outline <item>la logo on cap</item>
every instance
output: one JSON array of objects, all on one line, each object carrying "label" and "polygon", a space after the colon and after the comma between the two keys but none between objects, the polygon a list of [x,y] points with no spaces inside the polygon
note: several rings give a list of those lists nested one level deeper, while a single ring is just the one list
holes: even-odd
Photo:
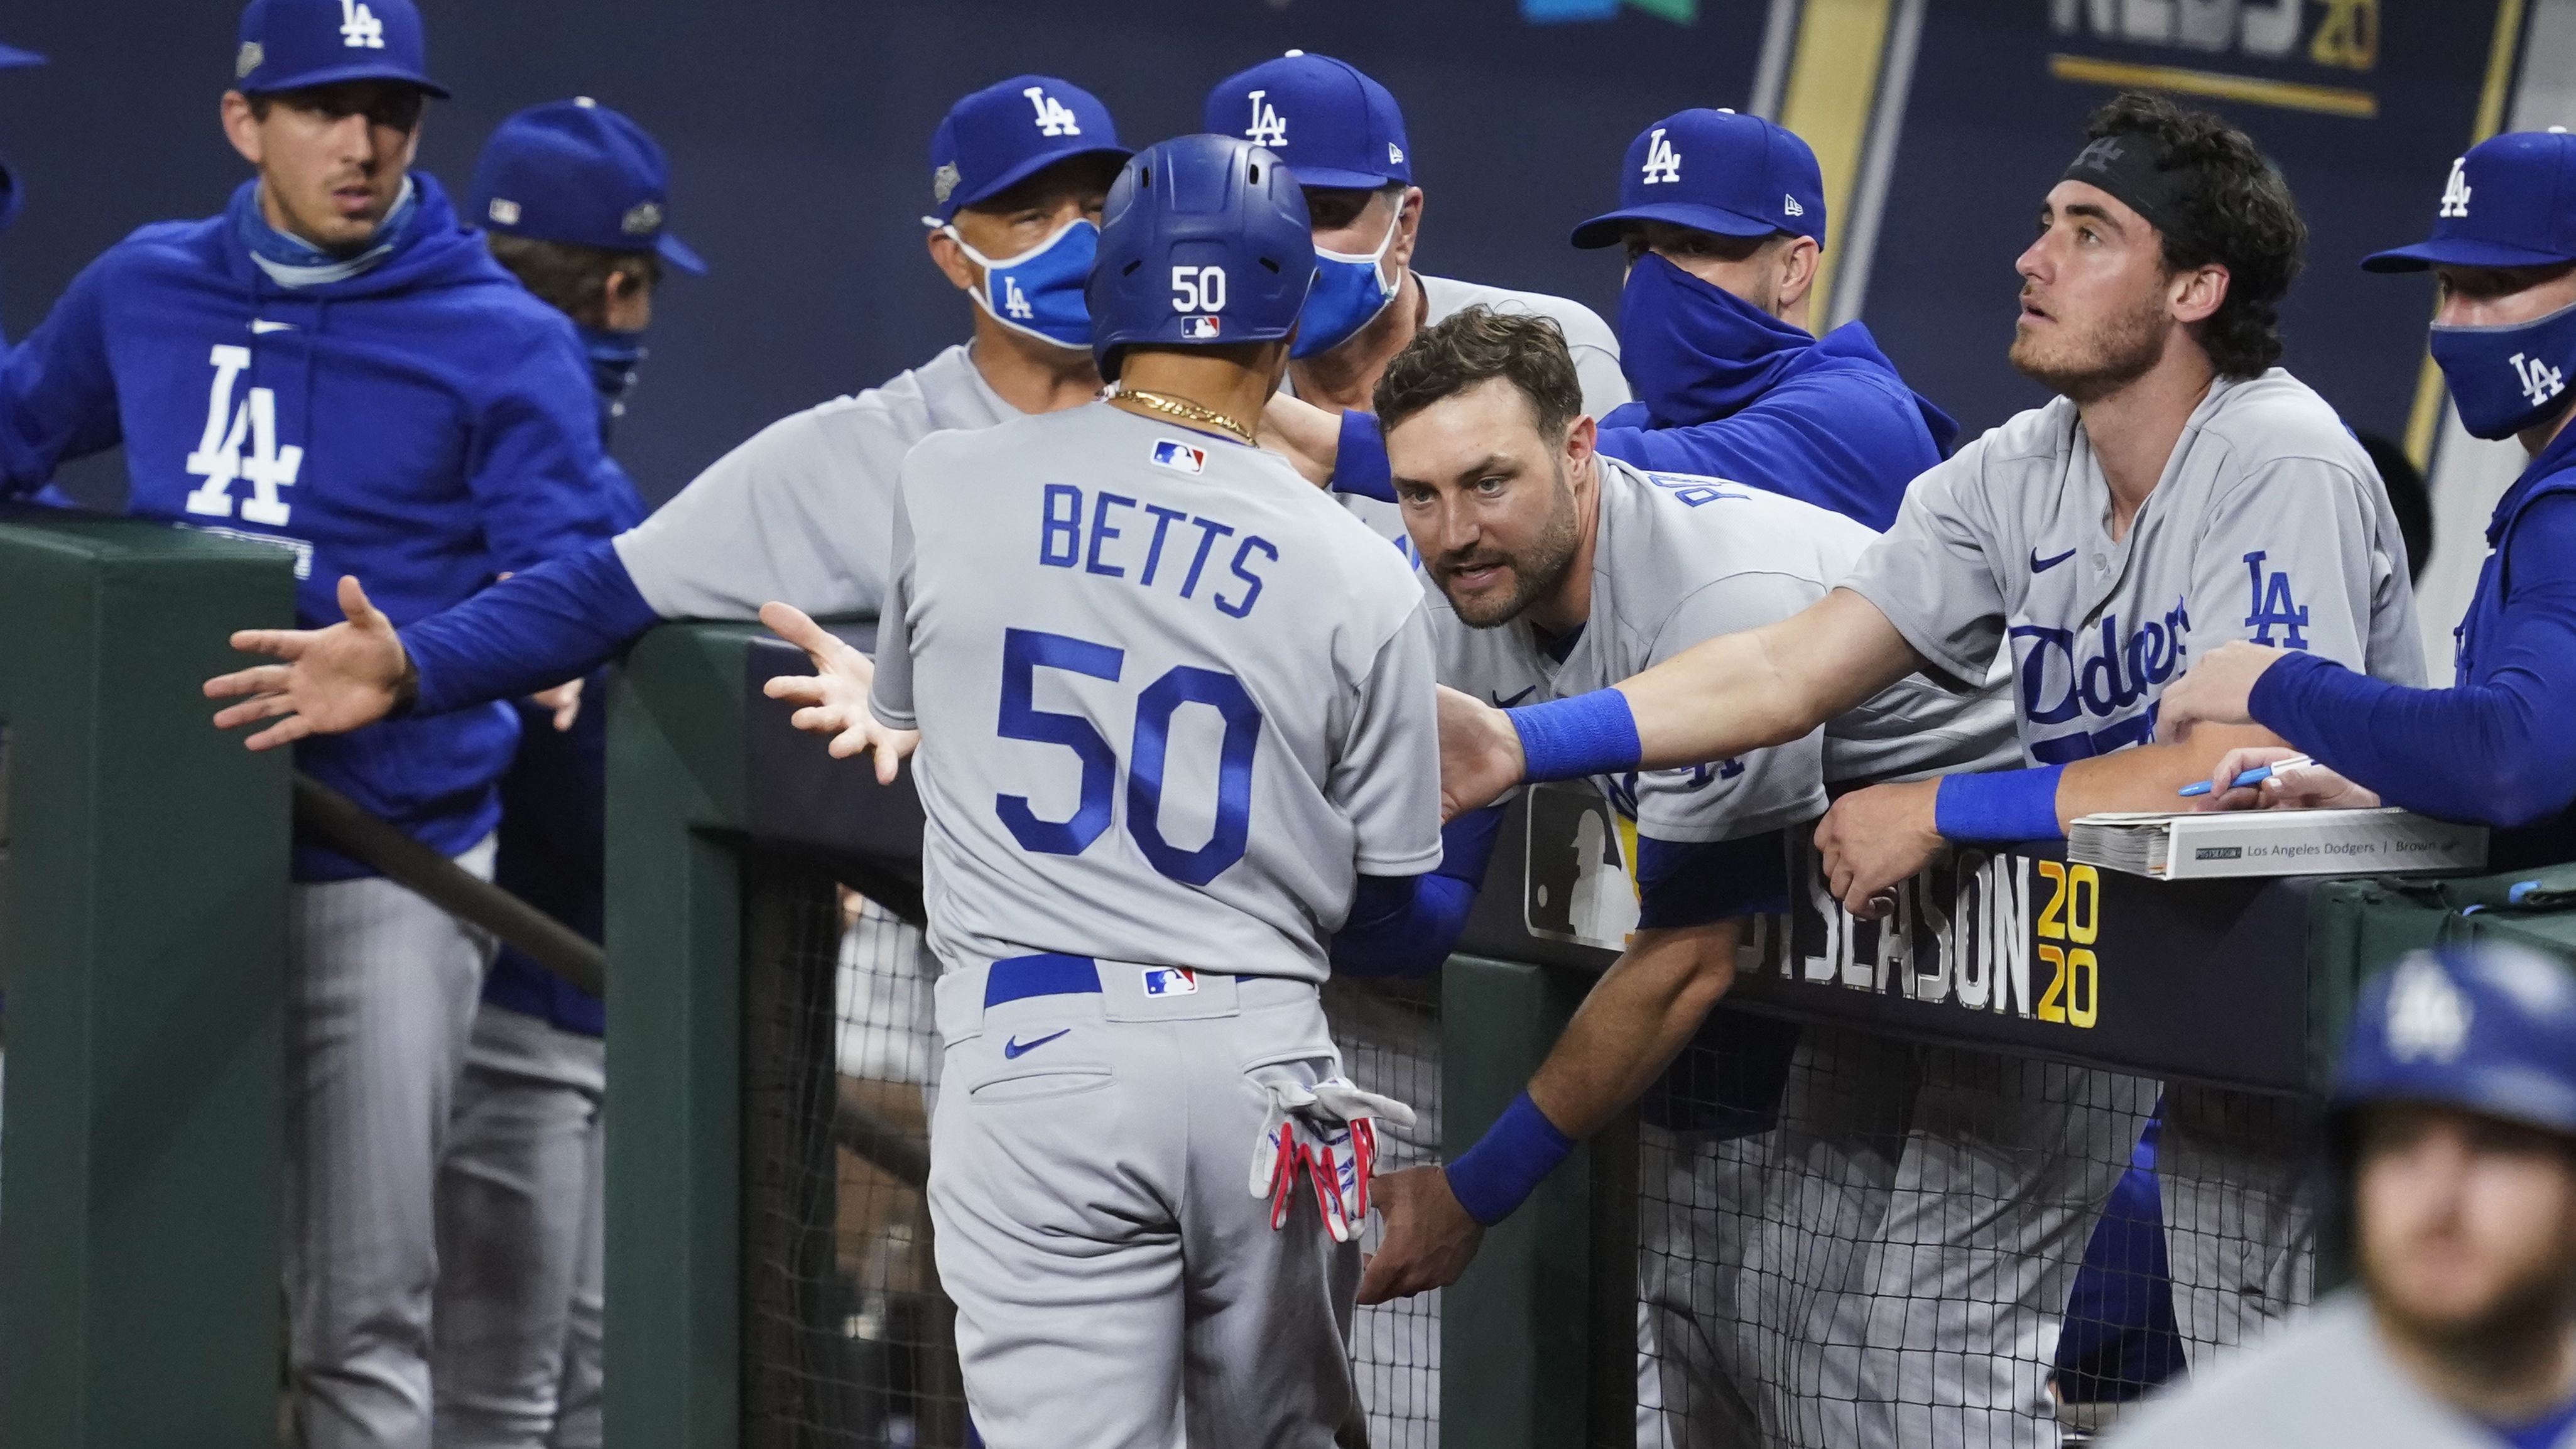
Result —
[{"label": "la logo on cap", "polygon": [[2454,160],[2437,214],[2441,218],[2466,218],[2473,189],[2465,182],[2464,171],[2465,156]]},{"label": "la logo on cap", "polygon": [[1244,135],[1256,144],[1271,148],[1281,148],[1287,145],[1286,125],[1273,106],[1265,104],[1266,90],[1249,91],[1250,123]]},{"label": "la logo on cap", "polygon": [[2418,957],[2398,967],[2387,1007],[2387,1035],[2390,1053],[2399,1061],[2430,1059],[2445,1064],[2456,1059],[2466,1043],[2473,1009],[2442,969],[2428,958]]},{"label": "la logo on cap", "polygon": [[1666,137],[1665,128],[1659,127],[1651,131],[1649,151],[1643,167],[1642,184],[1678,183],[1681,157]]},{"label": "la logo on cap", "polygon": [[1035,121],[1041,135],[1051,137],[1082,134],[1076,115],[1058,101],[1046,95],[1042,87],[1032,86],[1023,90],[1023,95],[1031,101],[1036,112]]},{"label": "la logo on cap", "polygon": [[341,0],[344,19],[340,31],[344,38],[344,46],[351,48],[384,48],[382,23],[362,0]]}]

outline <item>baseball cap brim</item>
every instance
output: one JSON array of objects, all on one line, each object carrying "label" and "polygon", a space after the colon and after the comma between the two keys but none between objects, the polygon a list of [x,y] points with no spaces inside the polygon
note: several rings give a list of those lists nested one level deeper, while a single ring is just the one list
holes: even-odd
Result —
[{"label": "baseball cap brim", "polygon": [[2369,272],[2392,273],[2423,271],[2435,265],[2447,265],[2497,268],[2554,265],[2576,259],[2565,253],[2542,251],[2500,243],[2466,238],[2435,239],[2409,246],[2379,252],[2364,258],[2360,267]]},{"label": "baseball cap brim", "polygon": [[660,258],[682,271],[695,275],[705,275],[708,271],[707,264],[694,250],[674,236],[666,232],[656,241],[655,250]]},{"label": "baseball cap brim", "polygon": [[1633,207],[1593,218],[1575,227],[1569,239],[1574,247],[1593,250],[1619,244],[1627,223],[1657,221],[1725,236],[1742,237],[1767,236],[1782,230],[1776,223],[1701,204],[1673,203]]},{"label": "baseball cap brim", "polygon": [[1079,157],[1095,155],[1113,155],[1123,161],[1135,153],[1129,148],[1114,146],[1097,146],[1074,150],[1045,153],[1025,159],[1015,166],[1007,169],[971,193],[952,194],[938,214],[945,219],[961,208],[972,206],[1003,192],[1045,169]]},{"label": "baseball cap brim", "polygon": [[1301,188],[1345,190],[1378,190],[1396,183],[1400,178],[1384,174],[1330,167],[1299,165],[1291,162],[1287,170]]},{"label": "baseball cap brim", "polygon": [[38,53],[0,44],[0,69],[18,68],[43,65],[47,63],[46,57]]},{"label": "baseball cap brim", "polygon": [[410,84],[439,100],[451,99],[450,92],[437,82],[419,73],[388,65],[361,62],[342,66],[326,68],[284,78],[282,83],[264,83],[257,93],[273,94],[357,81],[383,81]]}]

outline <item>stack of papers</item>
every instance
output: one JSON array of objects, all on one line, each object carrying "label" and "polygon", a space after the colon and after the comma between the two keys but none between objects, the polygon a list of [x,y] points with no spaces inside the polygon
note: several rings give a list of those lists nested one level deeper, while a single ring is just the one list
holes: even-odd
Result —
[{"label": "stack of papers", "polygon": [[2080,818],[2069,831],[2068,858],[2073,862],[2163,879],[2265,876],[2371,874],[2484,868],[2487,853],[2488,829],[2427,818],[2396,808],[2337,810],[2274,810],[2182,813],[2107,813]]}]

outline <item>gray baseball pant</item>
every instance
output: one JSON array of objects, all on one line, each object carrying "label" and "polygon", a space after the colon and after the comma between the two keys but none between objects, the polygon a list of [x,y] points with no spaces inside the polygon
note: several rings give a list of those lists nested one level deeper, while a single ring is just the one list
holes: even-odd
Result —
[{"label": "gray baseball pant", "polygon": [[[482,980],[495,951],[494,939],[387,879],[296,884],[289,913],[290,998],[285,1271],[289,1319],[288,1363],[297,1436],[304,1449],[426,1449],[431,1442],[430,1336],[433,1292],[438,1270],[434,1209],[437,1171]],[[489,838],[458,858],[459,865],[488,880],[495,848]]]},{"label": "gray baseball pant", "polygon": [[1358,1243],[1334,1244],[1304,1183],[1279,1230],[1247,1183],[1268,1100],[1249,1072],[1277,1065],[1309,1081],[1335,1075],[1339,1062],[1312,984],[1201,973],[1194,995],[1147,997],[1140,966],[1097,962],[1100,988],[986,1002],[991,967],[976,963],[947,973],[935,990],[945,1060],[935,1117],[929,1195],[941,1281],[958,1306],[957,1340],[971,1417],[990,1449],[1171,1449],[1182,1444],[1240,1449],[1328,1449],[1354,1404],[1346,1341],[1360,1261]]},{"label": "gray baseball pant", "polygon": [[2315,1226],[2309,1190],[2316,1126],[2314,1109],[2295,1100],[2185,1083],[2167,1085],[2157,1161],[2176,1324],[2193,1374],[2206,1373],[2216,1358],[2258,1337],[2312,1300]]},{"label": "gray baseball pant", "polygon": [[597,1038],[560,1030],[546,1021],[485,1002],[477,1015],[456,1101],[438,1187],[439,1277],[435,1300],[433,1368],[437,1449],[597,1449],[600,1443],[604,1044]]}]

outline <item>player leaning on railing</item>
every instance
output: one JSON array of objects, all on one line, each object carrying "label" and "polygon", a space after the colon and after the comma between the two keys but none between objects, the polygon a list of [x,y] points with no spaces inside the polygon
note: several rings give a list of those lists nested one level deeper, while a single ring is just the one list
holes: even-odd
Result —
[{"label": "player leaning on railing", "polygon": [[[2487,140],[2453,163],[2438,202],[2432,238],[2365,259],[2372,271],[2435,271],[2441,297],[2430,340],[2466,429],[2479,438],[2519,440],[2531,461],[2497,504],[2487,530],[2488,553],[2467,616],[2458,627],[2454,689],[2417,690],[2258,643],[2230,643],[2198,662],[2168,693],[2162,731],[2188,730],[2195,721],[2252,722],[2277,732],[2288,747],[2231,752],[2212,772],[2213,807],[2392,805],[2495,826],[2490,861],[2498,870],[2576,859],[2576,741],[2567,724],[2576,713],[2576,430],[2569,430],[2576,358],[2576,134],[2515,132]],[[2257,789],[2228,790],[2239,773],[2295,751],[2328,763],[2275,775]]]},{"label": "player leaning on railing", "polygon": [[[770,685],[843,755],[873,747],[883,776],[911,741],[925,814],[924,875],[944,1058],[929,1195],[973,1420],[994,1449],[1188,1443],[1325,1447],[1357,1414],[1346,1342],[1375,1115],[1411,1115],[1344,1082],[1316,991],[1329,949],[1401,915],[1440,856],[1433,665],[1421,590],[1398,555],[1252,440],[1263,405],[1279,382],[1315,265],[1304,200],[1275,155],[1239,139],[1197,135],[1141,151],[1112,186],[1088,293],[1101,371],[1119,390],[1102,404],[924,441],[903,464],[876,671],[781,603],[763,616],[816,657],[818,675]],[[1310,1175],[1321,1221],[1295,1203]]]},{"label": "player leaning on railing", "polygon": [[[2247,137],[2214,116],[2128,95],[2094,113],[2083,149],[2038,209],[2039,235],[2017,263],[2024,282],[2011,361],[2060,396],[1989,433],[1913,483],[1893,530],[1830,595],[1779,624],[1706,642],[1607,691],[1508,712],[1455,692],[1442,694],[1443,803],[1453,814],[1485,804],[1515,783],[1720,760],[1798,736],[1917,670],[1967,684],[2011,646],[2027,769],[1870,788],[1841,798],[1816,833],[1832,890],[1864,915],[1947,842],[2055,838],[2074,817],[2104,809],[2161,809],[2235,745],[2280,743],[2263,730],[2204,728],[2178,743],[2149,744],[2159,694],[2187,660],[2240,637],[2312,651],[2398,684],[2419,684],[2423,671],[2397,527],[2368,458],[2318,395],[2279,368],[2275,308],[2297,268],[2305,231],[2285,186]],[[1922,1286],[1919,1297],[1998,1304],[2038,1341],[2063,1306],[2085,1231],[2127,1156],[2154,1085],[2106,1073],[2076,1073],[2051,1095],[2038,1078],[1996,1094],[1991,1125],[2047,1162],[2001,1202],[1956,1204],[1960,1273]],[[2246,1137],[2222,1096],[2176,1090],[2167,1137],[2177,1313],[2198,1345],[2230,1343],[2303,1294],[2305,1247],[2288,1142]],[[1960,1384],[1959,1357],[1926,1340],[1889,1350],[1896,1402],[1937,1405],[1973,1438],[1980,1412],[2044,1419],[2043,1364],[1997,1361]],[[2227,1261],[2209,1213],[2224,1205],[2266,1225],[2251,1262]],[[1964,1138],[1916,1143],[1925,1152],[1974,1152]]]}]

